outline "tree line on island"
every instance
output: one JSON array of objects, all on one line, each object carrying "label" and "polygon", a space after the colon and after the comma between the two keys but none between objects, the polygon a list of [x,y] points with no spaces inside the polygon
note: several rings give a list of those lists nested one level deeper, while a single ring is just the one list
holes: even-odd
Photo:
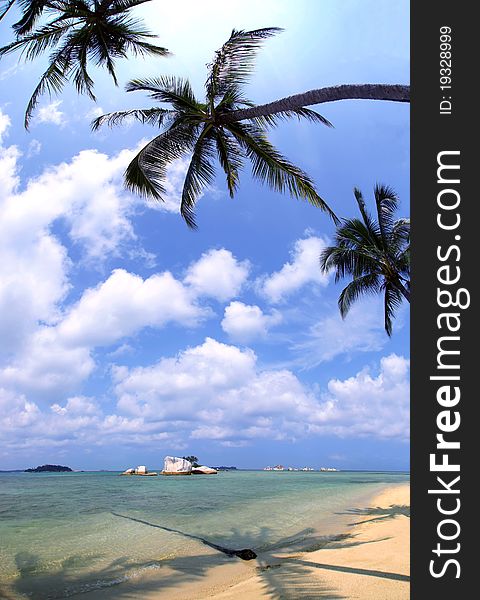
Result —
[{"label": "tree line on island", "polygon": [[38,466],[35,468],[31,468],[25,469],[24,473],[25,472],[37,473],[40,472],[74,472],[70,467],[58,465],[47,464],[45,465]]},{"label": "tree line on island", "polygon": [[[306,172],[289,161],[268,139],[268,132],[285,120],[296,118],[332,127],[329,120],[308,106],[348,99],[363,99],[402,102],[410,102],[409,85],[373,84],[348,84],[311,90],[258,106],[244,95],[243,88],[251,76],[257,51],[265,40],[283,31],[276,26],[249,31],[234,30],[208,66],[204,99],[197,98],[189,81],[181,77],[167,76],[134,79],[127,84],[126,91],[146,92],[154,103],[151,107],[108,113],[96,118],[91,125],[95,131],[103,125],[116,126],[133,119],[157,129],[159,133],[140,150],[125,170],[125,188],[142,196],[161,201],[166,191],[165,184],[168,166],[174,161],[187,156],[189,160],[180,201],[180,212],[189,228],[196,228],[195,208],[198,198],[214,181],[217,161],[224,173],[229,196],[234,197],[240,182],[240,173],[246,161],[251,163],[253,177],[274,190],[307,201],[329,215],[337,226],[334,244],[322,253],[319,267],[324,271],[334,271],[336,282],[347,277],[352,279],[341,293],[338,302],[341,314],[344,318],[352,304],[363,294],[382,294],[384,298],[384,323],[386,332],[390,337],[395,312],[403,300],[410,301],[409,219],[394,219],[399,200],[390,186],[376,185],[375,192],[376,220],[369,214],[360,191],[354,191],[362,219],[340,219],[319,193],[314,182]],[[95,100],[93,80],[88,69],[92,66],[105,68],[117,86],[115,60],[130,55],[166,57],[170,54],[167,49],[152,42],[155,37],[140,20],[129,15],[132,9],[151,0],[0,0],[0,21],[16,6],[21,10],[21,17],[12,27],[15,39],[0,49],[0,58],[18,50],[26,61],[33,60],[50,50],[48,67],[39,79],[26,108],[24,124],[28,130],[35,108],[43,94],[58,95],[69,81],[78,92]]]}]

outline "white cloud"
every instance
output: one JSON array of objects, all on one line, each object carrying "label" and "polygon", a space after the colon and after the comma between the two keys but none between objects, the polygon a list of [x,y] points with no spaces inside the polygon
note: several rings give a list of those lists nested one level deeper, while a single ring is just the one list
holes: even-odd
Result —
[{"label": "white cloud", "polygon": [[280,314],[276,310],[271,314],[265,314],[257,305],[247,305],[238,301],[232,301],[225,309],[224,317],[221,323],[222,329],[234,340],[241,342],[247,342],[257,338],[265,337],[268,332],[269,328],[281,322],[282,318]]},{"label": "white cloud", "polygon": [[85,118],[91,121],[96,118],[102,116],[105,112],[103,108],[99,106],[95,106],[85,114]]},{"label": "white cloud", "polygon": [[196,294],[215,298],[220,301],[226,301],[238,295],[242,287],[247,280],[250,269],[248,261],[238,261],[229,250],[223,249],[213,249],[203,254],[201,258],[190,266],[184,281],[194,290]]},{"label": "white cloud", "polygon": [[330,381],[326,390],[316,395],[289,370],[263,370],[258,367],[256,355],[249,349],[244,350],[207,338],[203,344],[186,350],[175,357],[162,359],[152,366],[134,368],[114,367],[112,371],[118,403],[115,412],[108,412],[94,399],[83,396],[70,396],[66,401],[50,403],[48,409],[41,410],[39,406],[22,395],[0,390],[0,438],[7,447],[21,447],[28,427],[27,447],[63,444],[86,443],[93,445],[107,445],[115,441],[142,445],[161,442],[171,446],[184,447],[189,439],[207,439],[226,446],[244,446],[256,439],[289,440],[326,435],[404,440],[408,438],[409,415],[408,359],[393,354],[382,358],[377,373],[367,367],[348,379]]},{"label": "white cloud", "polygon": [[270,302],[277,303],[281,302],[289,295],[297,291],[307,284],[316,284],[322,286],[327,286],[329,277],[321,272],[319,262],[320,254],[327,244],[325,240],[321,238],[312,236],[304,239],[297,240],[291,255],[291,261],[284,264],[280,271],[278,271],[258,281],[257,284],[260,291]]},{"label": "white cloud", "polygon": [[349,355],[353,353],[379,351],[384,347],[388,340],[384,328],[381,301],[377,298],[370,298],[362,301],[352,307],[344,321],[336,306],[330,314],[321,318],[308,329],[304,340],[294,344],[292,348],[298,357],[294,364],[307,368],[312,368],[342,355]]},{"label": "white cloud", "polygon": [[53,102],[45,106],[40,107],[37,114],[36,119],[39,123],[48,123],[57,125],[61,127],[65,125],[66,121],[65,114],[58,109],[62,103],[61,99]]},{"label": "white cloud", "polygon": [[6,133],[11,124],[10,118],[0,110],[0,143],[3,143],[3,137]]},{"label": "white cloud", "polygon": [[[82,151],[71,160],[45,169],[38,177],[28,180],[21,188],[18,175],[20,154],[15,146],[0,146],[0,311],[0,334],[2,341],[0,353],[0,383],[20,392],[61,394],[72,391],[94,371],[95,364],[91,355],[95,345],[108,345],[134,334],[144,327],[161,327],[169,321],[193,326],[208,310],[197,308],[195,291],[179,282],[168,272],[158,273],[145,280],[121,269],[84,294],[74,307],[65,307],[64,303],[71,286],[69,278],[72,266],[67,249],[52,232],[53,226],[61,219],[67,226],[67,234],[73,243],[81,244],[84,256],[97,262],[125,250],[128,256],[137,255],[152,265],[152,256],[135,247],[135,236],[130,218],[139,200],[123,190],[122,173],[135,151],[126,150],[113,157],[91,150]],[[10,122],[9,117],[0,111],[0,139],[5,139]]]},{"label": "white cloud", "polygon": [[116,269],[108,279],[92,289],[86,290],[80,300],[57,327],[58,338],[69,346],[90,346],[109,345],[146,327],[160,327],[169,322],[176,322],[186,326],[193,326],[207,313],[196,305],[194,299],[186,288],[168,272],[153,275],[145,280],[122,269]]},{"label": "white cloud", "polygon": [[409,361],[403,357],[393,354],[380,359],[380,373],[375,377],[371,374],[370,369],[366,368],[346,380],[331,380],[328,385],[328,391],[322,398],[326,409],[323,416],[324,422],[320,419],[312,427],[313,432],[326,432],[341,436],[369,436],[381,438],[394,438],[406,440],[409,435]]},{"label": "white cloud", "polygon": [[210,399],[216,396],[223,390],[240,385],[254,373],[256,357],[252,350],[241,350],[236,347],[220,343],[208,337],[201,346],[187,349],[174,358],[165,358],[150,367],[141,367],[131,370],[120,368],[114,369],[114,379],[117,383],[116,388],[120,408],[130,414],[153,416],[162,419],[166,418],[191,420],[197,418],[195,412],[210,403]]},{"label": "white cloud", "polygon": [[114,369],[115,390],[118,397],[118,409],[125,413],[168,423],[168,430],[181,432],[183,436],[236,442],[260,438],[269,439],[302,438],[309,435],[328,434],[343,436],[368,436],[382,438],[404,438],[408,437],[409,407],[408,360],[393,354],[381,360],[379,375],[373,376],[368,368],[345,380],[330,380],[327,391],[317,395],[303,385],[293,372],[286,370],[262,370],[258,368],[256,355],[249,349],[243,350],[207,338],[203,345],[183,351],[175,358],[164,358],[153,366],[131,369],[120,367]]},{"label": "white cloud", "polygon": [[41,142],[36,139],[31,140],[31,141],[28,146],[27,157],[30,158],[39,154],[41,150],[42,146]]}]

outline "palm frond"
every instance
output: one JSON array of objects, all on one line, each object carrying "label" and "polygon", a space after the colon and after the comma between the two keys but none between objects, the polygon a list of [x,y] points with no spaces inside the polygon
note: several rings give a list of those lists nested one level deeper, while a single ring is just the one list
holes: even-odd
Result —
[{"label": "palm frond", "polygon": [[378,262],[372,255],[367,252],[363,252],[356,248],[351,248],[339,246],[331,246],[324,249],[320,256],[320,268],[325,273],[333,269],[335,270],[335,281],[336,283],[347,276],[360,277],[369,273],[380,273]]},{"label": "palm frond", "polygon": [[342,318],[345,318],[350,309],[352,304],[362,295],[371,294],[375,294],[379,292],[381,288],[381,283],[378,274],[372,273],[353,279],[342,291],[339,297],[338,304]]},{"label": "palm frond", "polygon": [[25,114],[24,123],[25,129],[28,130],[33,112],[39,101],[41,95],[48,91],[51,96],[60,92],[68,81],[68,73],[71,67],[71,58],[63,47],[61,50],[56,53],[51,57],[49,66],[43,74],[32,95],[28,103]]},{"label": "palm frond", "polygon": [[196,131],[182,126],[173,124],[171,127],[148,143],[135,157],[128,166],[125,172],[125,184],[128,189],[143,196],[152,197],[159,200],[163,200],[162,196],[166,193],[164,183],[168,165],[175,160],[180,158],[194,146]]},{"label": "palm frond", "polygon": [[76,67],[74,71],[73,78],[77,93],[88,95],[92,100],[96,100],[93,92],[94,83],[87,70],[87,49],[85,46],[81,46],[78,50],[78,54],[76,62]]},{"label": "palm frond", "polygon": [[169,118],[173,118],[175,114],[172,110],[153,107],[155,108],[143,109],[134,109],[109,113],[99,116],[92,121],[92,130],[96,131],[102,126],[106,124],[110,127],[117,126],[123,124],[125,121],[136,120],[142,123],[160,127],[167,122]]},{"label": "palm frond", "polygon": [[71,26],[70,22],[53,25],[50,24],[40,28],[34,32],[23,37],[5,46],[0,48],[0,57],[13,52],[17,50],[21,50],[21,56],[27,60],[33,60],[49,48],[58,44],[62,37]]},{"label": "palm frond", "polygon": [[403,297],[400,291],[390,283],[386,283],[384,287],[384,321],[385,329],[389,337],[391,337],[393,330],[392,323],[395,317],[396,312],[402,301]]},{"label": "palm frond", "polygon": [[197,139],[185,178],[182,194],[180,212],[187,224],[192,229],[197,229],[194,210],[195,204],[199,196],[207,187],[213,183],[215,175],[214,160],[214,140],[212,136],[212,126],[207,124]]},{"label": "palm frond", "polygon": [[289,120],[296,117],[298,120],[305,119],[314,123],[320,123],[328,127],[333,128],[333,124],[327,119],[320,114],[313,110],[305,107],[295,109],[289,109],[284,111],[280,111],[271,114],[253,118],[252,121],[258,125],[267,127],[278,126],[283,121]]},{"label": "palm frond", "polygon": [[241,149],[237,142],[225,132],[223,131],[217,133],[216,140],[217,153],[220,164],[226,176],[227,187],[231,198],[233,198],[239,183],[239,170],[243,167],[243,162],[241,154]]},{"label": "palm frond", "polygon": [[0,20],[4,19],[3,18],[8,12],[15,2],[17,0],[2,0],[0,3]]},{"label": "palm frond", "polygon": [[252,71],[256,53],[264,40],[279,33],[283,30],[274,26],[250,31],[240,30],[233,30],[229,39],[215,54],[214,60],[209,66],[209,76],[206,83],[207,97],[213,101],[224,94],[227,88],[233,84],[240,85],[246,83]]},{"label": "palm frond", "polygon": [[22,7],[23,11],[21,19],[13,25],[13,29],[18,36],[22,36],[32,31],[38,19],[44,10],[47,4],[47,0],[27,0],[20,3]]},{"label": "palm frond", "polygon": [[151,98],[158,102],[171,104],[173,108],[179,111],[191,111],[198,112],[202,109],[195,97],[190,82],[186,79],[170,76],[163,76],[163,77],[139,79],[132,80],[128,82],[125,88],[127,92],[136,91],[141,91],[148,92]]},{"label": "palm frond", "polygon": [[107,0],[106,4],[108,5],[106,12],[109,15],[113,15],[120,14],[124,13],[134,7],[151,1],[152,0]]},{"label": "palm frond", "polygon": [[397,195],[391,187],[383,185],[377,184],[374,190],[374,194],[377,212],[378,223],[384,248],[388,247],[388,236],[390,235],[394,221],[393,216],[398,207],[399,200]]},{"label": "palm frond", "polygon": [[283,157],[268,140],[263,131],[253,125],[236,122],[228,124],[228,129],[243,149],[252,163],[252,172],[254,177],[265,183],[275,190],[283,193],[287,192],[295,198],[307,200],[313,205],[325,211],[338,223],[338,219],[325,201],[321,198],[316,190],[313,182],[306,173]]},{"label": "palm frond", "polygon": [[371,254],[379,254],[382,248],[379,239],[380,233],[378,227],[372,221],[368,227],[364,222],[359,219],[354,218],[352,219],[344,219],[342,225],[336,230],[335,239],[336,244],[354,249],[360,247],[366,250],[367,248]]},{"label": "palm frond", "polygon": [[410,219],[406,218],[403,218],[398,220],[393,223],[391,235],[394,242],[407,243],[410,241]]}]

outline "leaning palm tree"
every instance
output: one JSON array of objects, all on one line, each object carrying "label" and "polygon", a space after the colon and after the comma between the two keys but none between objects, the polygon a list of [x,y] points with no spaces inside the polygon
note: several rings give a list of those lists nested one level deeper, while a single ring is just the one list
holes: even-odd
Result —
[{"label": "leaning palm tree", "polygon": [[196,228],[194,209],[196,201],[205,189],[212,184],[215,176],[215,160],[219,162],[225,174],[229,195],[233,197],[238,187],[240,172],[246,159],[251,161],[253,176],[281,193],[287,191],[295,197],[305,199],[336,217],[317,192],[313,182],[306,173],[286,159],[268,140],[266,132],[283,118],[298,117],[331,126],[326,119],[311,109],[297,108],[281,111],[276,114],[251,118],[245,124],[223,118],[239,109],[254,106],[243,94],[242,85],[247,81],[252,69],[255,52],[263,40],[275,34],[278,28],[266,28],[253,31],[234,31],[226,44],[218,51],[209,67],[205,100],[201,101],[196,98],[188,80],[175,77],[163,77],[135,80],[127,84],[126,91],[146,91],[157,104],[168,104],[169,108],[158,106],[150,108],[109,113],[98,118],[92,123],[95,130],[103,124],[116,125],[133,118],[145,123],[164,128],[162,132],[146,145],[130,163],[125,174],[126,187],[142,195],[161,199],[165,191],[164,185],[168,164],[189,154],[190,160],[184,182],[180,207],[180,212],[189,227]]},{"label": "leaning palm tree", "polygon": [[105,67],[116,85],[118,85],[115,69],[115,59],[126,56],[130,52],[136,55],[151,55],[164,56],[169,53],[166,49],[152,44],[148,40],[155,37],[145,29],[141,22],[129,16],[129,12],[132,8],[150,0],[47,0],[44,11],[50,15],[50,20],[45,24],[24,35],[19,35],[17,40],[0,49],[0,57],[20,49],[26,60],[32,60],[49,49],[54,49],[49,58],[49,66],[43,74],[30,99],[25,114],[25,127],[28,129],[32,114],[42,93],[58,94],[69,80],[73,82],[79,94],[85,94],[95,101],[93,90],[94,83],[87,69],[90,61],[97,66]]},{"label": "leaning palm tree", "polygon": [[[202,101],[197,99],[188,80],[172,77],[133,80],[126,87],[127,91],[145,91],[157,104],[150,108],[109,113],[98,118],[93,122],[94,130],[106,123],[111,126],[120,124],[127,119],[136,119],[164,130],[144,147],[128,166],[125,175],[126,187],[142,195],[162,199],[167,166],[173,161],[186,155],[191,156],[183,187],[180,211],[189,226],[195,228],[194,206],[199,196],[214,179],[216,158],[225,174],[228,191],[233,198],[239,183],[239,174],[246,158],[251,162],[254,177],[280,192],[288,192],[295,197],[303,199],[326,211],[337,221],[335,215],[319,195],[307,174],[291,163],[274,148],[267,138],[268,129],[274,127],[283,119],[295,117],[321,123],[331,126],[328,120],[305,106],[313,104],[348,98],[367,98],[407,102],[409,98],[409,86],[369,85],[355,85],[315,90],[258,107],[245,97],[241,87],[249,80],[256,52],[263,41],[279,32],[280,28],[264,28],[252,31],[234,30],[228,40],[216,53],[209,69],[206,85],[206,98]],[[163,107],[158,104],[168,104],[170,108]]]},{"label": "leaning palm tree", "polygon": [[361,296],[367,294],[384,294],[384,321],[387,334],[392,335],[392,323],[396,310],[404,298],[410,303],[410,265],[409,246],[410,224],[408,219],[394,220],[394,214],[398,206],[398,197],[392,189],[378,184],[374,191],[377,217],[375,221],[367,210],[362,194],[358,189],[353,190],[361,215],[362,219],[345,219],[337,229],[333,246],[327,247],[322,253],[320,259],[321,269],[325,272],[335,270],[335,282],[352,275],[352,280],[341,292],[338,303],[342,319],[346,316],[352,304]]}]

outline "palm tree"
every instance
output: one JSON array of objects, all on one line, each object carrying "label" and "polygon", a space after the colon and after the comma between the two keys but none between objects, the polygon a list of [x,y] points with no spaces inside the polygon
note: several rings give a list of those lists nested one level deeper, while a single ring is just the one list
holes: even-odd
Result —
[{"label": "palm tree", "polygon": [[264,40],[277,32],[278,28],[266,28],[247,32],[234,30],[230,38],[215,55],[213,62],[209,66],[205,101],[196,98],[188,80],[176,77],[163,77],[135,80],[127,84],[126,91],[146,91],[155,102],[169,104],[170,108],[157,107],[109,113],[94,120],[92,129],[97,130],[104,122],[113,127],[131,118],[159,127],[163,127],[163,131],[145,146],[130,163],[125,174],[126,187],[142,195],[160,199],[165,192],[164,183],[168,164],[187,155],[191,156],[184,182],[180,207],[180,212],[189,227],[196,228],[194,209],[198,197],[214,180],[216,158],[225,174],[228,192],[232,198],[238,188],[240,171],[246,158],[251,162],[254,177],[281,193],[287,191],[295,197],[305,199],[336,217],[317,192],[313,182],[306,173],[286,159],[268,140],[267,131],[282,119],[296,117],[331,125],[324,117],[307,108],[297,108],[279,111],[275,114],[250,118],[246,124],[224,118],[243,107],[252,107],[253,103],[244,96],[241,87],[247,80],[252,70],[255,52]]},{"label": "palm tree", "polygon": [[191,158],[184,182],[180,210],[189,227],[196,228],[194,208],[199,196],[214,179],[216,158],[225,174],[229,193],[232,198],[239,184],[239,173],[246,158],[251,162],[254,177],[280,192],[288,192],[295,197],[305,199],[328,213],[338,223],[337,218],[319,194],[309,176],[281,155],[268,140],[267,131],[284,119],[296,117],[332,126],[328,120],[316,112],[305,107],[312,104],[348,98],[366,98],[407,102],[409,98],[409,86],[369,85],[351,85],[315,90],[280,100],[266,105],[256,106],[243,95],[242,88],[251,73],[256,52],[263,41],[282,30],[278,28],[265,28],[251,31],[234,30],[228,40],[215,54],[213,62],[209,65],[205,101],[199,101],[195,96],[188,80],[172,77],[132,80],[126,87],[127,91],[145,91],[158,104],[169,104],[171,108],[156,107],[110,113],[97,118],[93,123],[94,131],[105,123],[111,126],[120,124],[126,119],[136,119],[143,123],[163,128],[162,132],[146,145],[128,166],[125,175],[126,187],[142,195],[162,199],[167,166],[174,160],[189,154]]},{"label": "palm tree", "polygon": [[[49,49],[54,48],[49,58],[49,66],[43,74],[30,99],[25,114],[25,126],[28,130],[32,114],[42,93],[58,94],[69,80],[73,82],[79,94],[85,94],[95,101],[93,90],[94,83],[87,69],[89,62],[93,62],[97,66],[105,67],[116,85],[118,85],[115,69],[115,58],[126,57],[129,51],[136,55],[150,55],[165,56],[169,52],[165,49],[147,41],[155,36],[148,32],[139,21],[130,17],[129,12],[132,8],[149,0],[49,0],[45,4],[45,10],[51,17],[49,22],[23,35],[19,35],[17,40],[0,49],[0,57],[20,49],[26,60],[32,60]],[[33,6],[34,2],[29,2],[29,7]]]},{"label": "palm tree", "polygon": [[374,190],[377,218],[376,222],[368,212],[362,194],[358,188],[353,191],[361,214],[362,219],[345,219],[337,229],[333,246],[326,248],[322,253],[320,259],[321,268],[325,273],[332,269],[335,271],[335,282],[352,275],[352,280],[341,292],[338,302],[341,315],[344,319],[351,306],[361,295],[384,293],[384,314],[385,328],[388,335],[392,336],[392,322],[396,310],[404,298],[410,303],[410,264],[409,247],[410,223],[408,219],[393,220],[399,202],[397,196],[391,188],[378,184]]}]

